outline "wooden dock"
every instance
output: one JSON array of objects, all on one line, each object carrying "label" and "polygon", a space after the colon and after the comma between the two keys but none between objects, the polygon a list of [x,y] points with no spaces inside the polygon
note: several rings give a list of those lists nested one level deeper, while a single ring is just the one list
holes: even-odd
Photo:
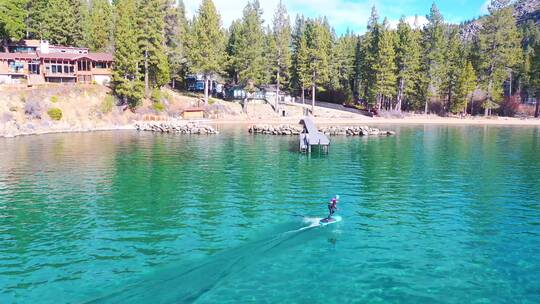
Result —
[{"label": "wooden dock", "polygon": [[299,146],[300,152],[311,153],[313,146],[318,146],[324,153],[328,153],[330,141],[328,137],[317,129],[313,121],[309,117],[305,117],[299,121],[302,126],[303,124],[303,132],[299,136]]}]

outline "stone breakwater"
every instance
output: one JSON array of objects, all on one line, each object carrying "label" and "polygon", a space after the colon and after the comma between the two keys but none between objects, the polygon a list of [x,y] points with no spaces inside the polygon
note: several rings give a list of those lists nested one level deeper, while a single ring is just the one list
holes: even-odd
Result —
[{"label": "stone breakwater", "polygon": [[302,131],[302,127],[300,126],[282,125],[275,126],[271,125],[254,125],[249,128],[249,133],[255,134],[276,135],[299,135]]},{"label": "stone breakwater", "polygon": [[[322,127],[317,130],[327,135],[334,136],[338,135],[351,136],[386,136],[395,135],[394,131],[381,130],[377,128],[373,128],[366,126],[331,126],[327,127]],[[255,134],[276,135],[299,135],[302,131],[302,126],[280,125],[254,125],[249,128],[249,133]]]},{"label": "stone breakwater", "polygon": [[166,121],[164,122],[156,121],[154,122],[145,122],[135,123],[136,130],[141,131],[147,131],[164,133],[187,134],[198,134],[202,135],[211,134],[218,134],[219,132],[212,127],[207,125],[202,125],[198,123],[194,122],[176,121]]}]

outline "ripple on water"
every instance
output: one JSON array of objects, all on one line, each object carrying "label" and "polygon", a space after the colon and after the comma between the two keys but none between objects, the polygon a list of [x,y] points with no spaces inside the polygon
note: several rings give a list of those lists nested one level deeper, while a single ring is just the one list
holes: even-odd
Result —
[{"label": "ripple on water", "polygon": [[[0,301],[53,303],[86,301],[143,303],[151,300],[176,303],[178,298],[201,303],[278,302],[424,302],[434,303],[475,302],[539,302],[540,257],[535,253],[540,246],[540,186],[540,138],[537,128],[414,126],[389,126],[399,132],[397,137],[361,138],[333,137],[329,155],[301,155],[295,152],[295,137],[248,136],[242,129],[223,129],[219,136],[197,137],[147,134],[127,131],[78,134],[57,134],[1,140],[0,161]],[[340,212],[344,219],[340,224],[292,233],[304,225],[294,213],[317,217],[326,215],[326,201],[335,194],[341,195]]]}]

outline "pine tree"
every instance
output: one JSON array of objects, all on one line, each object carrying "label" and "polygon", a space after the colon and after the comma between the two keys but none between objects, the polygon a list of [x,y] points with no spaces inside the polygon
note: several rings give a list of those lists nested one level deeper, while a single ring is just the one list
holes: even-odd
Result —
[{"label": "pine tree", "polygon": [[143,64],[142,68],[144,73],[145,93],[148,98],[150,93],[150,87],[155,88],[159,88],[169,82],[170,76],[168,63],[166,54],[165,41],[165,20],[166,4],[164,0],[149,0],[139,2],[138,13],[137,17],[139,30],[138,39],[139,47],[143,57]]},{"label": "pine tree", "polygon": [[330,59],[332,44],[333,44],[331,30],[325,20],[307,20],[305,32],[307,60],[303,66],[303,76],[309,75],[308,83],[311,88],[312,106],[312,113],[314,113],[314,108],[315,104],[317,87],[325,84],[329,80],[330,72]]},{"label": "pine tree", "polygon": [[183,1],[176,2],[176,0],[168,0],[167,9],[165,19],[165,43],[167,47],[166,51],[172,82],[172,87],[176,88],[176,82],[183,82],[186,76],[187,72],[186,43],[188,27],[187,20],[185,14],[185,7]]},{"label": "pine tree", "polygon": [[141,80],[140,65],[142,58],[138,44],[137,15],[137,9],[136,0],[118,0],[116,12],[117,12],[114,37],[115,41],[115,49],[114,58],[115,62],[113,70],[113,87],[115,94],[119,97],[133,109],[140,104],[144,94],[144,86]]},{"label": "pine tree", "polygon": [[444,69],[445,65],[444,60],[445,41],[444,34],[444,20],[435,3],[433,3],[429,15],[427,15],[428,24],[424,28],[422,42],[424,50],[423,59],[423,69],[428,78],[427,87],[427,94],[425,102],[425,114],[428,111],[430,99],[440,99],[441,91],[441,84],[444,77]]},{"label": "pine tree", "polygon": [[403,102],[405,100],[410,104],[414,102],[418,80],[421,74],[420,67],[421,53],[419,31],[411,28],[404,18],[401,18],[397,28],[396,39],[396,64],[398,72],[397,77],[397,82],[398,88],[396,110],[401,111]]},{"label": "pine tree", "polygon": [[273,33],[272,27],[269,25],[263,30],[263,52],[262,59],[263,57],[262,65],[263,63],[262,79],[261,83],[265,84],[274,83],[276,82],[276,75],[274,63],[274,54],[276,54],[276,44]]},{"label": "pine tree", "polygon": [[269,45],[271,51],[270,55],[272,60],[272,69],[275,75],[276,91],[276,99],[275,110],[278,111],[280,91],[282,84],[286,84],[289,80],[289,70],[291,67],[291,31],[290,20],[285,7],[280,0],[278,7],[274,15],[272,32],[271,33],[271,38],[268,45]]},{"label": "pine tree", "polygon": [[27,25],[28,38],[37,39],[44,39],[45,35],[47,10],[49,0],[33,0],[28,2],[27,10],[28,12],[26,23]]},{"label": "pine tree", "polygon": [[486,116],[490,114],[492,108],[496,108],[503,97],[503,84],[509,78],[509,74],[521,61],[520,34],[516,26],[512,7],[508,5],[508,1],[503,1],[493,0],[489,9],[491,14],[486,17],[481,30],[478,36],[479,43],[481,87],[487,92],[487,99],[484,105]]},{"label": "pine tree", "polygon": [[370,107],[376,106],[379,101],[377,95],[376,83],[377,81],[375,68],[378,62],[380,31],[379,16],[375,7],[372,7],[371,15],[367,27],[367,31],[363,39],[363,60],[362,71],[363,69],[362,77],[364,85],[364,97]]},{"label": "pine tree", "polygon": [[73,18],[71,22],[72,28],[71,32],[70,39],[68,39],[68,45],[72,45],[81,47],[85,47],[85,30],[84,25],[87,24],[86,17],[87,19],[89,8],[87,4],[87,0],[69,0],[69,4],[71,8]]},{"label": "pine tree", "polygon": [[536,28],[536,30],[530,43],[531,47],[530,61],[530,65],[528,79],[531,89],[531,93],[535,94],[536,100],[535,117],[540,117],[540,29]]},{"label": "pine tree", "polygon": [[238,73],[240,82],[248,85],[248,90],[253,89],[253,85],[259,85],[265,82],[265,58],[263,57],[265,48],[265,37],[263,28],[262,11],[258,0],[248,2],[244,9],[240,34],[238,42],[237,55],[235,62],[238,66]]},{"label": "pine tree", "polygon": [[374,89],[377,100],[377,104],[379,111],[384,104],[388,109],[391,105],[391,102],[396,92],[396,81],[397,83],[396,74],[397,69],[396,66],[396,60],[394,46],[393,34],[388,27],[388,21],[385,19],[383,23],[379,28],[379,36],[376,56],[377,60],[373,68],[375,75]]},{"label": "pine tree", "polygon": [[332,60],[330,61],[332,74],[331,72],[330,83],[333,90],[341,93],[346,100],[344,101],[348,102],[352,101],[352,95],[354,91],[356,49],[357,45],[357,37],[348,30],[343,36],[338,38],[332,49]]},{"label": "pine tree", "polygon": [[518,92],[526,92],[527,97],[531,97],[535,96],[536,87],[535,82],[540,76],[536,73],[534,73],[533,68],[538,64],[536,61],[535,52],[540,42],[540,29],[533,20],[530,20],[523,24],[521,29],[522,33],[522,48],[523,54],[522,56],[523,60],[519,66],[517,78],[518,80]]},{"label": "pine tree", "polygon": [[239,82],[239,53],[240,41],[242,33],[242,24],[240,20],[234,20],[231,24],[229,31],[229,37],[228,37],[226,50],[227,56],[227,72],[230,78],[235,85]]},{"label": "pine tree", "polygon": [[210,0],[203,0],[193,21],[189,40],[189,59],[191,71],[195,73],[203,73],[205,78],[205,104],[208,104],[208,84],[209,78],[212,73],[218,73],[222,72],[223,63],[225,59],[224,44],[224,36],[220,24],[221,24],[219,15],[212,1]]},{"label": "pine tree", "polygon": [[471,116],[472,114],[472,96],[477,86],[477,80],[475,72],[472,65],[470,61],[467,61],[460,72],[459,77],[457,82],[456,95],[450,107],[450,110],[455,113],[462,111],[465,113],[467,112],[466,108],[469,101],[471,102]]},{"label": "pine tree", "polygon": [[113,27],[112,7],[108,0],[91,0],[88,14],[86,30],[86,47],[87,47],[94,51],[109,51],[112,49]]},{"label": "pine tree", "polygon": [[26,28],[25,23],[26,13],[26,7],[28,0],[2,0],[0,3],[0,40],[19,40],[24,37]]},{"label": "pine tree", "polygon": [[457,28],[449,29],[447,43],[444,52],[445,61],[444,70],[444,76],[441,80],[441,95],[446,97],[446,102],[444,106],[444,110],[450,110],[451,106],[455,103],[455,98],[457,97],[458,81],[460,73],[464,66],[463,58],[465,57],[462,48],[460,34]]},{"label": "pine tree", "polygon": [[83,26],[85,23],[84,16],[86,16],[86,6],[82,4],[81,0],[48,0],[48,5],[43,13],[43,20],[38,21],[38,26],[42,27],[42,39],[48,40],[53,44],[73,46],[83,46],[84,42],[83,32]]},{"label": "pine tree", "polygon": [[362,71],[364,56],[363,41],[360,35],[356,40],[355,50],[354,55],[355,56],[354,61],[354,71],[353,88],[352,88],[355,101],[361,97],[360,95],[362,91],[363,83]]},{"label": "pine tree", "polygon": [[292,34],[292,53],[291,72],[290,89],[294,91],[300,91],[302,98],[303,103],[304,101],[304,95],[305,83],[302,78],[302,75],[300,75],[301,67],[303,59],[301,55],[305,54],[305,50],[301,47],[307,47],[304,35],[305,27],[305,18],[301,15],[297,15],[296,17],[294,26]]}]

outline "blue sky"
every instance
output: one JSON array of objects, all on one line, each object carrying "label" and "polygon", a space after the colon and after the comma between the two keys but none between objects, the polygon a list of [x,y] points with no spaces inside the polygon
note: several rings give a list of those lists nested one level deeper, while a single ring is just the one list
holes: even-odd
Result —
[{"label": "blue sky", "polygon": [[[283,0],[293,21],[296,14],[303,14],[310,17],[327,16],[331,24],[335,28],[337,33],[344,33],[348,28],[358,33],[363,33],[373,5],[377,7],[381,19],[387,17],[392,23],[396,23],[401,16],[406,16],[412,21],[415,15],[419,15],[421,23],[430,9],[433,0],[383,0],[379,1],[373,0],[338,0],[334,1],[322,0]],[[445,1],[435,1],[443,15],[448,22],[456,23],[474,18],[487,13],[487,0],[449,0]],[[233,20],[241,17],[243,8],[248,0],[213,0],[221,15],[223,26],[228,27]],[[279,0],[259,0],[264,11],[264,17],[266,24],[270,22]],[[200,4],[201,0],[184,0],[188,16],[192,16]]]}]

